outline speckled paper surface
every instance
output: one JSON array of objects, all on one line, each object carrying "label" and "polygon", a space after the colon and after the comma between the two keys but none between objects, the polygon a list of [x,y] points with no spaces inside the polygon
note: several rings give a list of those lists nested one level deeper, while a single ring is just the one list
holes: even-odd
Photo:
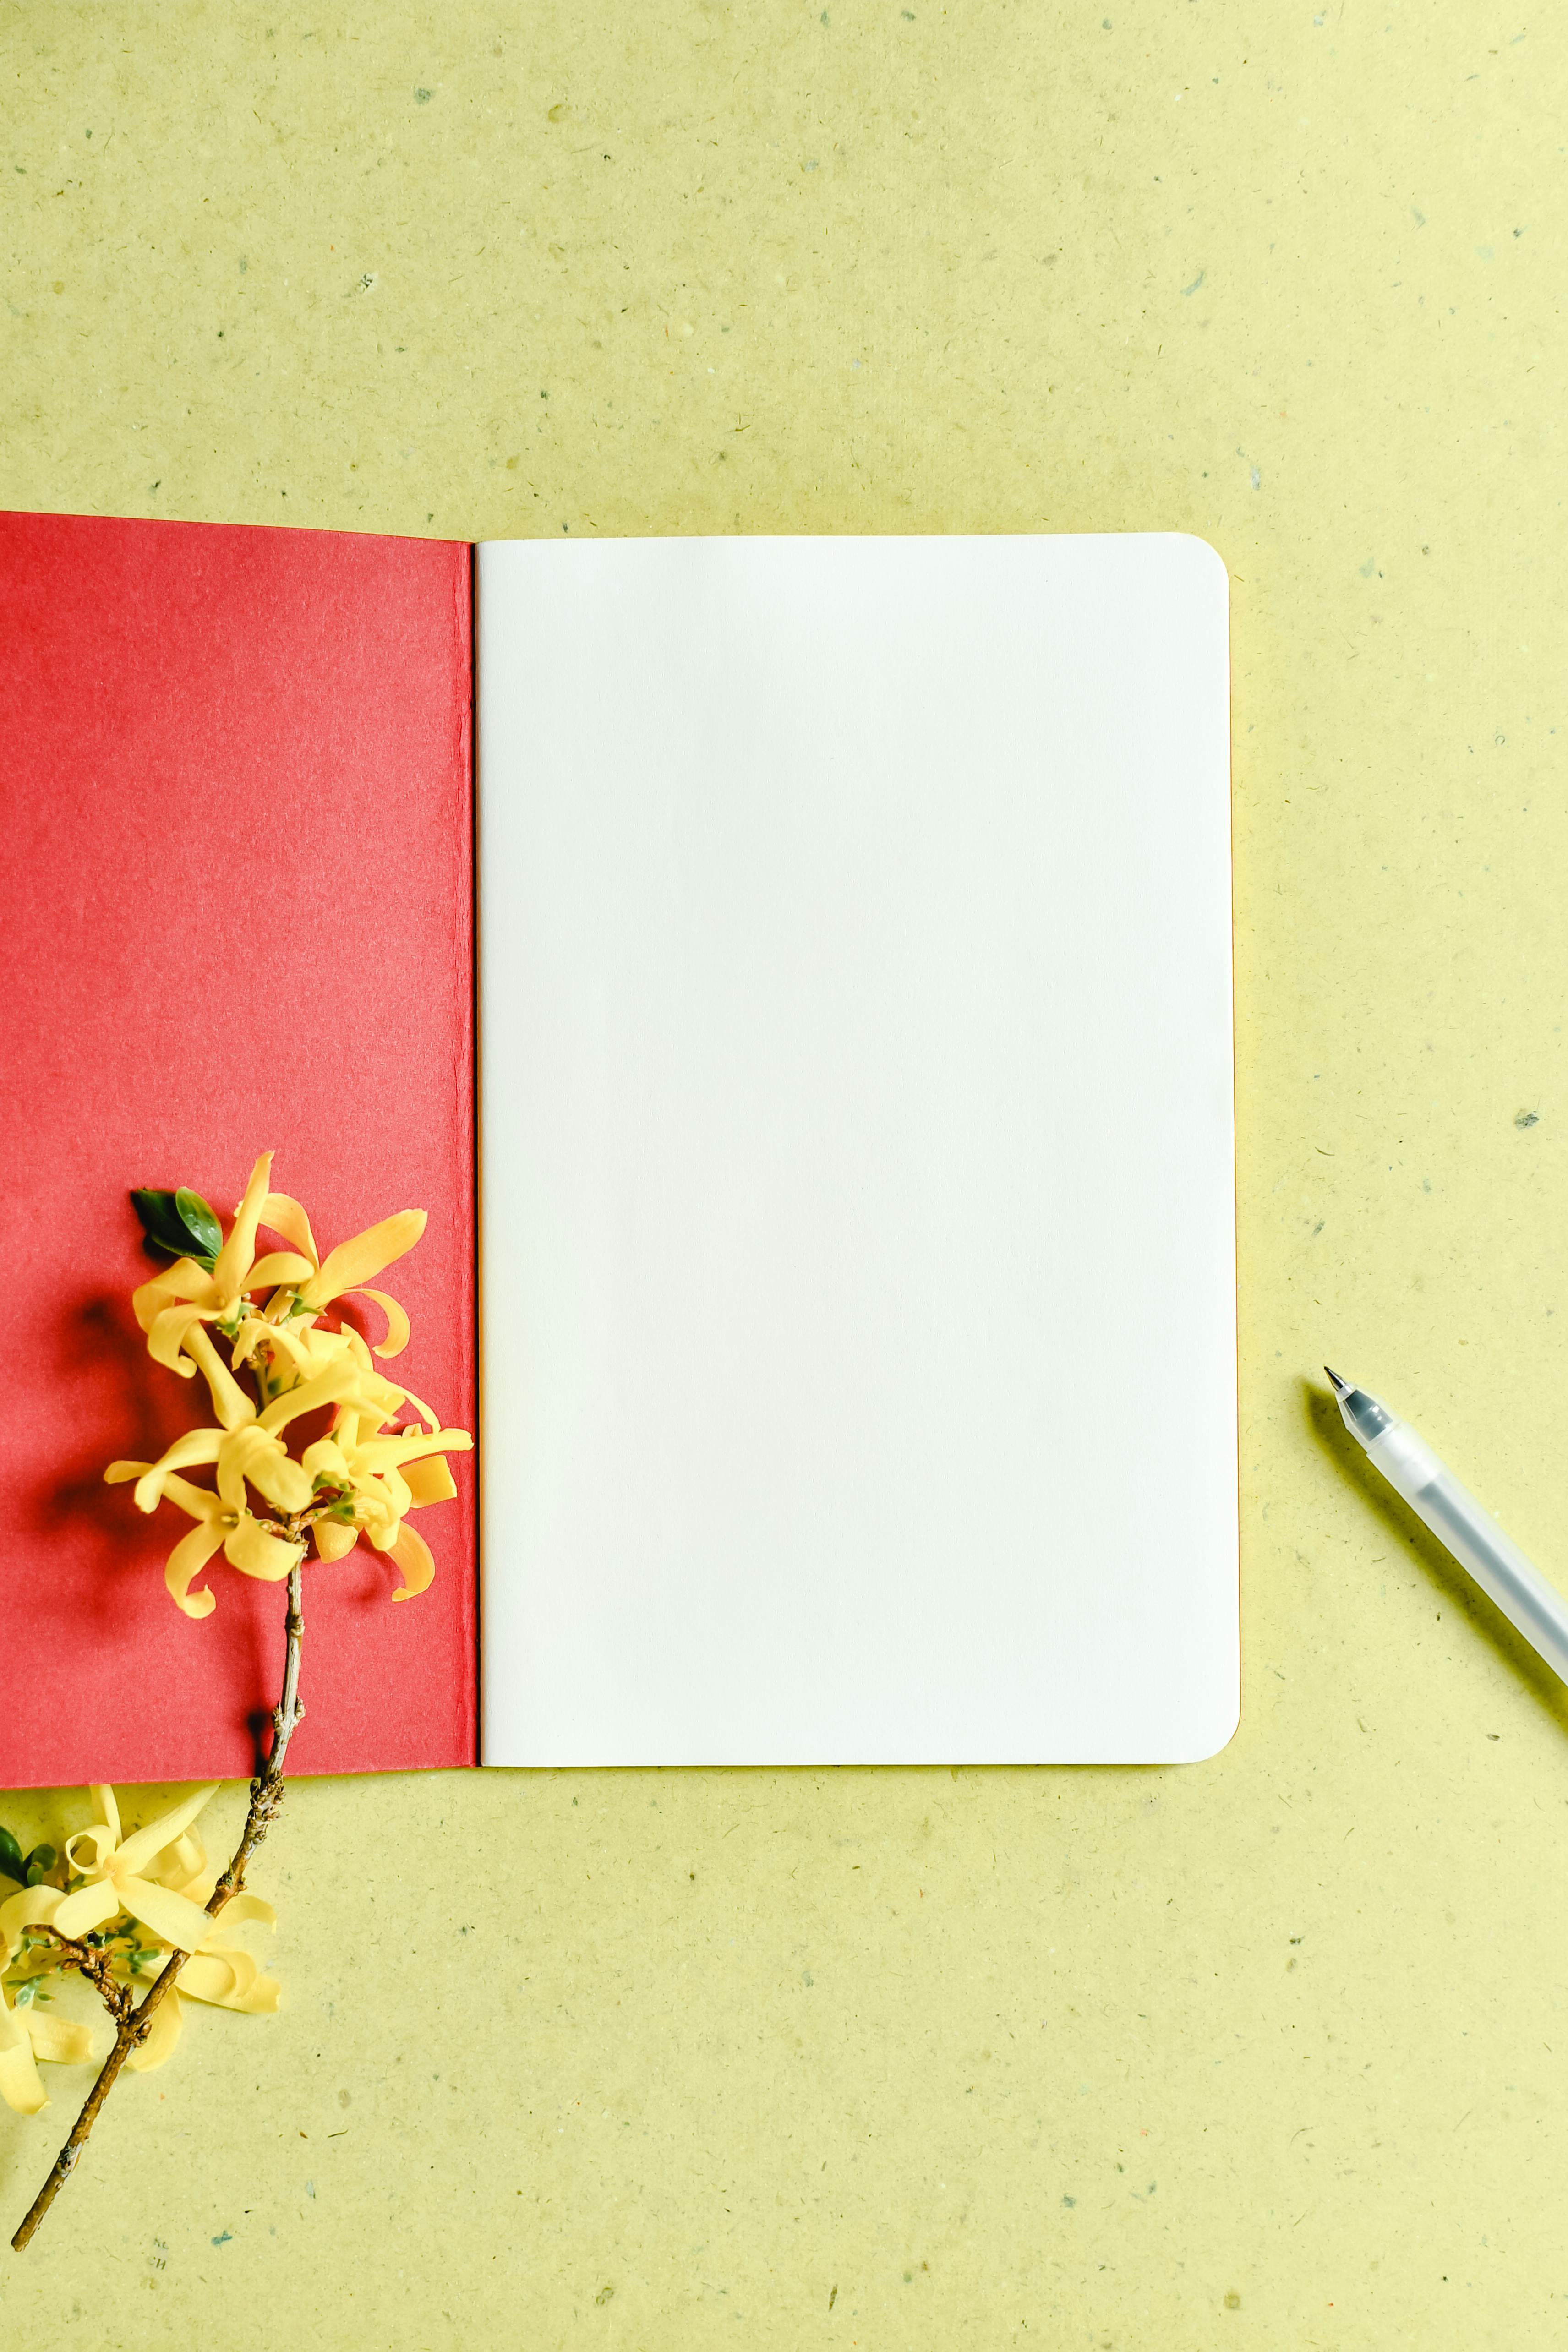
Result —
[{"label": "speckled paper surface", "polygon": [[[826,8],[9,8],[4,16],[6,350],[0,504],[479,536],[529,531],[1181,529],[1212,539],[1233,572],[1243,1282],[1244,1717],[1229,1749],[1189,1770],[411,1777],[300,1786],[255,1882],[279,1902],[280,2018],[195,2017],[169,2070],[122,2088],[45,2236],[3,2273],[7,2331],[28,2345],[434,2347],[1058,2345],[1144,2352],[1540,2344],[1563,2328],[1568,1705],[1356,1466],[1301,1384],[1325,1355],[1402,1404],[1546,1568],[1568,1574],[1563,1213],[1568,1191],[1561,635],[1561,26],[1475,9],[1100,0],[1089,9],[841,5]],[[38,2123],[0,2116],[7,2231],[66,2126],[74,2084]],[[33,1796],[0,1807],[19,1830],[55,1816]]]}]

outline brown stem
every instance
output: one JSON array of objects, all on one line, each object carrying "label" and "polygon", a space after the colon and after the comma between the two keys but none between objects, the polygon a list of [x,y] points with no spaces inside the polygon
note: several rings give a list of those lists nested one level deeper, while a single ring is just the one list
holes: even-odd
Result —
[{"label": "brown stem", "polygon": [[113,1976],[110,1952],[105,1948],[98,1948],[63,1936],[53,1927],[41,1924],[31,1928],[32,1934],[47,1937],[58,1947],[60,1956],[55,1964],[60,1971],[77,1970],[94,1986],[111,2015],[119,2021],[132,2003],[129,1988],[121,1987]]},{"label": "brown stem", "polygon": [[[205,1908],[214,1917],[243,1886],[246,1867],[281,1804],[286,1751],[304,1712],[298,1695],[302,1645],[301,1570],[297,1563],[288,1577],[285,1667],[282,1692],[273,1714],[274,1736],[271,1750],[252,1783],[247,1818],[239,1843]],[[49,2174],[10,2242],[16,2252],[26,2248],[77,2163],[111,2087],[130,2056],[149,2032],[155,2011],[173,1987],[189,1955],[175,1949],[137,2007],[127,2001],[119,2018],[114,2043]]]}]

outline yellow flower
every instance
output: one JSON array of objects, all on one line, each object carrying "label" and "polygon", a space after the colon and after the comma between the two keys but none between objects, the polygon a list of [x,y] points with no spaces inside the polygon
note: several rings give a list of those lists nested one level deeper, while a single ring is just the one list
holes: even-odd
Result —
[{"label": "yellow flower", "polygon": [[[195,1363],[182,1361],[182,1349],[197,1358],[191,1336],[205,1321],[232,1327],[242,1314],[247,1291],[311,1276],[312,1263],[288,1252],[255,1257],[256,1233],[268,1198],[268,1182],[273,1154],[268,1151],[257,1160],[232,1227],[210,1273],[190,1257],[181,1257],[166,1271],[133,1291],[132,1306],[153,1358],[184,1377],[191,1377]],[[216,1362],[208,1342],[205,1354]]]},{"label": "yellow flower", "polygon": [[[263,1972],[258,1960],[242,1948],[223,1940],[229,1925],[253,1919],[275,1927],[277,1917],[270,1906],[250,1894],[233,1895],[201,1945],[186,1961],[174,1987],[163,1996],[146,2035],[127,2063],[136,2071],[151,2071],[165,2063],[177,2042],[183,2023],[182,2002],[188,1998],[247,2014],[274,2013],[279,2008],[281,1989],[277,1979]],[[163,1954],[145,1965],[153,1975],[163,1966]]]},{"label": "yellow flower", "polygon": [[67,1843],[68,1864],[86,1883],[68,1892],[47,1885],[20,1890],[0,1906],[0,1947],[12,1982],[0,1986],[0,2095],[18,2112],[34,2113],[47,2103],[35,2062],[85,2063],[93,2053],[90,2028],[40,2009],[33,1986],[41,1975],[59,1972],[58,1957],[46,1945],[22,1952],[26,1928],[46,1925],[75,1938],[129,1916],[150,1937],[126,1937],[136,1948],[110,1950],[110,1965],[121,1982],[145,1982],[158,1975],[174,1948],[189,1953],[177,1984],[163,1999],[129,2064],[142,2072],[164,2063],[180,2036],[182,1997],[248,2013],[269,2013],[279,2006],[280,1988],[250,1953],[226,1939],[233,1926],[248,1920],[277,1924],[271,1906],[249,1893],[232,1896],[216,1920],[204,1907],[216,1882],[191,1824],[213,1790],[202,1790],[126,1840],[112,1789],[99,1786],[89,1792],[98,1818]]},{"label": "yellow flower", "polygon": [[[206,1355],[192,1340],[201,1325],[212,1321],[230,1336],[249,1318],[248,1294],[263,1287],[273,1289],[265,1320],[276,1328],[284,1318],[312,1318],[353,1290],[374,1298],[387,1316],[388,1335],[375,1353],[386,1358],[399,1353],[410,1336],[407,1316],[395,1299],[368,1286],[370,1279],[413,1248],[428,1221],[424,1211],[401,1212],[345,1242],[321,1260],[308,1217],[297,1200],[268,1190],[273,1154],[267,1151],[257,1160],[231,1230],[210,1272],[187,1256],[134,1291],[132,1302],[153,1358],[187,1378],[194,1366],[181,1360],[184,1353],[207,1365]],[[297,1244],[296,1251],[255,1256],[257,1230],[264,1223]]]},{"label": "yellow flower", "polygon": [[[304,1544],[286,1540],[247,1511],[231,1507],[218,1496],[196,1487],[176,1475],[164,1474],[162,1494],[200,1522],[177,1544],[166,1561],[165,1579],[168,1591],[185,1614],[202,1619],[216,1607],[216,1598],[208,1589],[189,1594],[192,1580],[221,1547],[229,1564],[242,1573],[262,1580],[281,1581],[303,1557]],[[104,1475],[107,1483],[118,1483],[144,1474],[153,1466],[132,1461],[112,1464]]]},{"label": "yellow flower", "polygon": [[266,1402],[289,1388],[316,1378],[334,1362],[349,1355],[373,1370],[369,1349],[357,1332],[346,1328],[335,1331],[316,1327],[311,1317],[279,1324],[270,1319],[271,1306],[265,1316],[249,1316],[239,1325],[231,1352],[234,1368],[248,1365]]},{"label": "yellow flower", "polygon": [[405,1255],[422,1236],[428,1219],[426,1211],[402,1211],[336,1247],[321,1261],[307,1213],[298,1201],[282,1193],[267,1194],[260,1221],[293,1242],[300,1255],[290,1258],[288,1276],[259,1316],[250,1316],[240,1325],[235,1350],[236,1364],[248,1360],[262,1342],[275,1365],[280,1355],[293,1359],[295,1378],[310,1378],[329,1359],[358,1339],[355,1333],[315,1330],[316,1318],[342,1297],[353,1291],[374,1300],[386,1314],[387,1332],[374,1352],[384,1360],[399,1354],[409,1339],[410,1328],[406,1313],[394,1297],[369,1286],[368,1278]]},{"label": "yellow flower", "polygon": [[409,1427],[383,1433],[384,1415],[358,1411],[351,1399],[338,1411],[331,1433],[306,1448],[301,1465],[313,1477],[326,1477],[353,1497],[353,1524],[329,1519],[318,1521],[314,1530],[318,1556],[330,1559],[343,1557],[363,1531],[373,1546],[397,1561],[405,1582],[392,1596],[395,1601],[426,1591],[434,1577],[434,1560],[422,1537],[403,1523],[409,1509],[452,1497],[457,1490],[443,1455],[449,1451],[470,1451],[473,1438],[464,1430],[432,1427]]},{"label": "yellow flower", "polygon": [[387,1316],[388,1330],[384,1340],[374,1352],[384,1360],[399,1354],[409,1339],[410,1328],[406,1313],[396,1300],[382,1291],[369,1287],[369,1279],[406,1254],[420,1240],[428,1220],[426,1211],[406,1210],[384,1220],[336,1247],[321,1261],[308,1217],[300,1202],[284,1194],[270,1194],[263,1220],[292,1242],[309,1263],[303,1283],[292,1273],[286,1279],[288,1287],[268,1305],[268,1320],[277,1325],[281,1316],[314,1318],[343,1295],[355,1292],[374,1299]]},{"label": "yellow flower", "polygon": [[[445,1453],[472,1446],[468,1432],[443,1429],[430,1408],[377,1371],[371,1349],[357,1330],[320,1328],[319,1318],[350,1291],[374,1299],[386,1314],[387,1330],[374,1356],[399,1354],[409,1336],[408,1318],[395,1298],[369,1286],[369,1278],[415,1246],[427,1222],[425,1211],[399,1212],[321,1256],[307,1214],[298,1200],[268,1190],[273,1154],[257,1160],[232,1227],[209,1272],[188,1255],[135,1292],[134,1306],[153,1356],[188,1378],[199,1368],[208,1382],[216,1425],[184,1433],[155,1464],[117,1461],[104,1474],[110,1484],[135,1479],[135,1503],[148,1514],[167,1498],[198,1522],[170,1554],[165,1571],[169,1590],[185,1614],[205,1618],[216,1603],[210,1591],[191,1591],[192,1581],[219,1549],[241,1573],[273,1581],[286,1577],[303,1557],[305,1529],[313,1528],[318,1558],[338,1559],[363,1535],[403,1569],[397,1600],[426,1590],[435,1572],[428,1547],[405,1523],[409,1511],[456,1494]],[[282,1433],[291,1421],[327,1404],[337,1408],[330,1434],[293,1459]],[[256,1257],[257,1233],[266,1224],[294,1244],[293,1250]],[[203,1489],[177,1474],[196,1465],[215,1467],[216,1491]],[[422,1424],[388,1426],[405,1403],[422,1415]],[[230,1362],[220,1356],[207,1325],[228,1343]],[[236,1375],[247,1370],[257,1390],[254,1402]],[[270,1510],[252,1509],[249,1488]],[[250,1295],[266,1287],[272,1293],[262,1305]]]},{"label": "yellow flower", "polygon": [[[47,1922],[59,1934],[74,1939],[100,1927],[123,1911],[171,1947],[193,1952],[200,1948],[214,1926],[206,1912],[185,1895],[160,1883],[148,1869],[180,1836],[216,1790],[217,1782],[204,1787],[127,1838],[123,1836],[113,1789],[101,1785],[89,1791],[100,1817],[66,1842],[66,1857],[71,1873],[85,1882],[63,1895]],[[0,1918],[12,1906],[0,1906]]]},{"label": "yellow flower", "polygon": [[[174,1987],[165,1995],[154,2015],[147,2035],[128,2063],[136,2071],[149,2071],[165,2063],[179,2038],[183,2019],[181,2002],[187,1998],[251,2014],[276,2012],[280,2003],[280,1988],[276,1979],[264,1974],[252,1954],[226,1940],[231,1927],[247,1920],[276,1927],[276,1915],[271,1906],[249,1892],[232,1895],[216,1919],[208,1918],[208,1931],[187,1960]],[[216,1874],[208,1869],[199,1837],[186,1828],[149,1867],[163,1885],[203,1906],[216,1884]],[[140,1976],[156,1977],[167,1955],[163,1951],[141,1957]]]},{"label": "yellow flower", "polygon": [[[229,1564],[251,1578],[279,1581],[302,1559],[305,1548],[251,1515],[246,1492],[247,1479],[273,1506],[290,1514],[305,1510],[312,1496],[312,1473],[287,1454],[280,1431],[300,1415],[350,1397],[362,1398],[372,1411],[384,1394],[401,1402],[403,1393],[364,1370],[346,1352],[313,1380],[292,1389],[259,1412],[219,1362],[204,1332],[198,1338],[214,1360],[207,1374],[223,1427],[194,1430],[175,1440],[156,1465],[119,1460],[104,1472],[106,1484],[136,1480],[134,1501],[149,1515],[166,1497],[200,1523],[175,1547],[165,1566],[167,1589],[186,1615],[200,1619],[216,1605],[210,1590],[189,1594],[192,1580],[221,1547]],[[209,1464],[216,1466],[216,1493],[196,1487],[175,1474],[183,1468]]]}]

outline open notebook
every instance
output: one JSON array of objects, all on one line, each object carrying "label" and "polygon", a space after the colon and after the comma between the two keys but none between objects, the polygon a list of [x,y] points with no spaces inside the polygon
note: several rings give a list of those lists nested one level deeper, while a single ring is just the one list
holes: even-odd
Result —
[{"label": "open notebook", "polygon": [[[434,1213],[395,1286],[416,1320],[405,1378],[480,1441],[453,1502],[421,1514],[438,1574],[416,1604],[385,1605],[395,1573],[363,1549],[307,1570],[309,1716],[291,1753],[306,1771],[426,1765],[1179,1760],[1212,1753],[1235,1727],[1237,1691],[1226,584],[1212,550],[1182,537],[508,542],[480,547],[204,526],[13,516],[0,523],[13,824],[29,848],[5,870],[7,1317],[0,1783],[241,1773],[277,1668],[277,1591],[216,1572],[216,1612],[195,1624],[170,1605],[158,1567],[180,1528],[141,1519],[95,1472],[197,1418],[175,1383],[143,1361],[120,1300],[145,1273],[127,1188],[190,1181],[228,1211],[261,1148],[331,1241],[406,1204]],[[475,1222],[473,851],[477,836],[480,1226]],[[477,707],[479,831],[471,828],[469,697]]]}]

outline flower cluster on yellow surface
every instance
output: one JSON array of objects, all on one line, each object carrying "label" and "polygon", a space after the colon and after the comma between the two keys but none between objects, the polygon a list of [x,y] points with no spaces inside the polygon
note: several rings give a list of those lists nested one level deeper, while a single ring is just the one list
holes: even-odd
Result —
[{"label": "flower cluster on yellow surface", "polygon": [[90,1789],[93,1820],[67,1841],[63,1853],[34,1885],[13,1885],[4,1861],[20,1868],[14,1840],[0,1864],[0,2096],[16,2111],[32,2114],[47,2104],[37,2062],[81,2064],[94,2055],[90,2027],[56,2013],[51,2005],[59,1984],[72,1974],[101,1969],[114,1985],[143,1986],[160,1972],[172,1948],[191,1953],[177,1980],[155,2011],[148,2034],[127,2063],[142,2071],[163,2064],[179,2039],[184,1998],[254,2014],[277,2011],[280,1988],[247,1951],[227,1939],[233,1927],[248,1920],[275,1925],[271,1907],[248,1893],[233,1895],[215,1920],[204,1908],[217,1882],[192,1824],[216,1788],[213,1783],[127,1836],[111,1787]]},{"label": "flower cluster on yellow surface", "polygon": [[[445,1455],[472,1446],[468,1432],[444,1428],[422,1401],[379,1372],[374,1360],[396,1357],[409,1339],[409,1320],[398,1302],[369,1283],[417,1243],[427,1222],[424,1211],[402,1211],[320,1256],[308,1215],[296,1199],[269,1190],[272,1153],[258,1157],[229,1233],[209,1265],[185,1255],[135,1291],[132,1303],[153,1359],[184,1378],[205,1377],[216,1424],[178,1437],[157,1463],[117,1461],[103,1474],[110,1483],[135,1480],[134,1502],[147,1513],[167,1499],[196,1522],[168,1558],[168,1590],[188,1616],[205,1617],[216,1605],[214,1593],[191,1583],[218,1552],[240,1573],[270,1581],[287,1577],[313,1542],[317,1558],[339,1559],[363,1537],[402,1570],[401,1601],[426,1589],[435,1572],[431,1553],[406,1514],[457,1492]],[[386,1335],[373,1350],[358,1330],[322,1318],[350,1292],[374,1299],[386,1318]],[[290,1424],[330,1407],[331,1425],[296,1456],[288,1450]],[[279,1235],[290,1247],[257,1254],[260,1228]],[[210,1465],[214,1486],[197,1486],[180,1474]],[[418,1419],[398,1418],[410,1406]]]}]

